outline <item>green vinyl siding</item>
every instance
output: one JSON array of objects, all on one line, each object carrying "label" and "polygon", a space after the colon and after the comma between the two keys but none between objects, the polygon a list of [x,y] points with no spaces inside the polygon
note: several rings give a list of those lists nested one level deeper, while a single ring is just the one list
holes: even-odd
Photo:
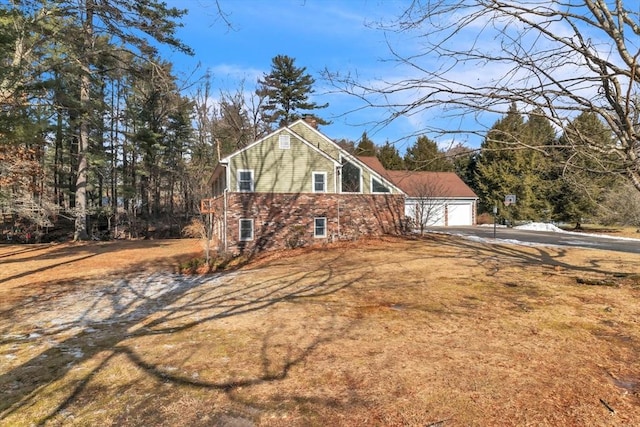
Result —
[{"label": "green vinyl siding", "polygon": [[300,122],[295,122],[291,127],[291,129],[307,141],[324,152],[337,161],[341,153],[339,149],[334,143],[328,141],[315,130]]},{"label": "green vinyl siding", "polygon": [[254,192],[292,193],[312,192],[313,184],[313,172],[326,172],[327,180],[326,191],[332,194],[335,190],[335,165],[331,160],[301,141],[295,136],[291,134],[290,143],[290,148],[282,150],[279,146],[279,134],[275,134],[261,142],[237,154],[230,159],[230,191],[238,191],[237,170],[254,170]]},{"label": "green vinyl siding", "polygon": [[[372,193],[371,184],[371,179],[372,175],[380,182],[384,182],[378,178],[377,175],[373,175],[367,168],[361,168],[362,178],[362,189],[364,194],[370,194]],[[395,192],[390,189],[389,193],[392,193]]]},{"label": "green vinyl siding", "polygon": [[[341,149],[335,144],[326,140],[322,135],[302,122],[297,122],[290,126],[292,130],[302,137],[307,141],[318,148],[337,161],[341,161]],[[380,182],[389,188],[389,193],[395,193],[396,191],[377,177],[377,175],[371,173],[367,167],[363,167],[360,163],[356,163],[361,170],[361,194],[371,194],[371,180],[372,174]],[[341,183],[339,181],[336,186],[339,192],[341,188]],[[328,177],[328,181],[333,183],[333,177]],[[333,187],[329,191],[333,192]]]}]

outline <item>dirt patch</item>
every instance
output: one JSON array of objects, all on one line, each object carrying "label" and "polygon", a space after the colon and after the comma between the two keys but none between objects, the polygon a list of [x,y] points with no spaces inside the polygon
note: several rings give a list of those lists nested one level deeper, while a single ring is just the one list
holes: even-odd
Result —
[{"label": "dirt patch", "polygon": [[[487,244],[438,235],[416,240],[384,239],[269,254],[238,271],[210,276],[182,276],[174,272],[179,261],[200,251],[197,241],[120,242],[78,245],[0,247],[2,269],[0,325],[0,425],[105,425],[345,425],[640,425],[640,370],[637,361],[640,350],[640,291],[635,284],[640,256],[590,250]],[[576,277],[594,283],[614,281],[616,286],[584,286]]]}]

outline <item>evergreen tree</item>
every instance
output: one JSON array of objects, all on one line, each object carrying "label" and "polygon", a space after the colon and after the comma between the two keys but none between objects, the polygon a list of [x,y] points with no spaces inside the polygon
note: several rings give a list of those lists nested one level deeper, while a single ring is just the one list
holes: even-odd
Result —
[{"label": "evergreen tree", "polygon": [[481,210],[491,212],[493,206],[500,206],[506,194],[514,194],[518,179],[515,175],[514,167],[515,161],[513,151],[517,146],[517,136],[522,130],[524,122],[514,103],[508,111],[506,116],[496,122],[489,131],[481,145],[481,151],[476,164],[476,182],[481,204]]},{"label": "evergreen tree", "polygon": [[256,91],[257,96],[267,99],[261,108],[266,122],[272,124],[277,124],[281,127],[286,126],[303,117],[310,115],[316,120],[317,124],[328,124],[328,122],[310,113],[303,112],[326,108],[328,104],[319,105],[309,100],[309,96],[314,92],[313,87],[315,81],[312,76],[306,73],[306,67],[296,67],[294,58],[284,55],[278,55],[272,59],[271,73],[263,75],[263,78],[258,80],[259,87]]},{"label": "evergreen tree", "polygon": [[[476,187],[485,211],[490,211],[494,205],[500,207],[501,216],[509,220],[547,220],[552,212],[549,196],[549,186],[553,183],[550,176],[551,160],[543,150],[544,144],[548,144],[554,137],[553,129],[546,119],[539,120],[539,116],[533,112],[526,123],[514,103],[504,117],[494,124],[483,142],[476,166]],[[517,204],[506,207],[502,206],[505,196],[511,194],[516,195]]]},{"label": "evergreen tree", "polygon": [[[29,153],[28,161],[38,162],[39,167],[24,168],[37,173],[29,180],[31,188],[38,188],[38,197],[45,197],[76,216],[76,239],[87,238],[88,214],[118,212],[118,201],[122,201],[126,212],[135,215],[140,202],[146,197],[145,209],[147,213],[171,212],[183,193],[177,194],[182,182],[190,125],[188,102],[177,94],[175,80],[157,55],[151,41],[167,44],[189,54],[189,49],[174,38],[177,21],[184,12],[153,0],[130,2],[123,0],[38,1],[26,0],[0,6],[0,52],[4,58],[0,73],[0,101],[3,105],[3,113],[0,117],[0,144],[15,144],[2,154],[16,152],[16,161],[25,162],[21,153]],[[110,209],[102,208],[106,195],[111,201]],[[19,196],[12,186],[11,199]],[[144,67],[151,61],[156,66]]]},{"label": "evergreen tree", "polygon": [[581,149],[574,144],[576,140],[589,139],[591,147],[606,147],[611,145],[613,137],[611,130],[604,125],[593,112],[584,112],[574,119],[565,129],[553,154],[557,166],[554,171],[557,184],[553,196],[555,218],[562,221],[572,221],[579,228],[583,218],[593,216],[597,210],[600,203],[607,198],[609,192],[622,183],[620,177],[615,173],[614,158],[609,154]]},{"label": "evergreen tree", "polygon": [[555,130],[547,118],[538,109],[529,114],[522,137],[525,146],[530,147],[519,153],[522,163],[521,173],[522,179],[519,191],[523,192],[523,209],[520,213],[522,219],[530,218],[545,221],[549,221],[554,213],[551,198],[556,182],[553,176],[554,163],[549,153],[548,147],[552,146],[556,140],[556,134]]},{"label": "evergreen tree", "polygon": [[405,170],[404,160],[400,155],[396,147],[387,140],[384,145],[379,149],[377,155],[378,159],[384,167],[388,170]]},{"label": "evergreen tree", "polygon": [[408,170],[417,171],[453,171],[453,165],[443,152],[439,150],[437,144],[425,136],[419,136],[414,145],[408,148],[404,158],[405,165]]},{"label": "evergreen tree", "polygon": [[58,22],[54,13],[45,13],[20,2],[0,6],[0,56],[2,60],[0,68],[0,156],[2,156],[0,170],[0,203],[12,209],[16,200],[36,202],[43,196],[44,184],[43,164],[45,151],[48,112],[43,106],[49,104],[44,98],[46,94],[44,71],[47,67],[46,52],[49,45],[47,40]]},{"label": "evergreen tree", "polygon": [[[95,73],[97,54],[100,52],[96,45],[98,31],[103,31],[105,35],[121,41],[129,49],[137,49],[143,58],[152,58],[157,50],[148,43],[149,39],[166,44],[187,53],[191,53],[190,49],[174,37],[178,25],[176,21],[187,11],[169,7],[164,3],[153,0],[143,0],[132,2],[125,0],[115,0],[105,3],[94,0],[83,0],[79,2],[68,0],[59,3],[60,9],[73,20],[81,30],[80,37],[72,31],[69,35],[70,39],[62,42],[72,44],[79,38],[82,47],[76,59],[80,68],[79,101],[81,113],[78,124],[78,158],[75,196],[76,202],[76,227],[74,239],[79,240],[88,239],[87,226],[87,195],[89,162],[87,157],[90,145],[91,120],[94,106],[92,102],[91,92],[92,80],[97,77]],[[96,26],[95,22],[100,22],[100,26]]]},{"label": "evergreen tree", "polygon": [[446,150],[446,156],[452,163],[454,168],[454,172],[468,185],[475,191],[475,182],[474,178],[475,174],[476,157],[476,151],[459,143]]},{"label": "evergreen tree", "polygon": [[358,144],[356,148],[356,155],[361,156],[376,156],[376,147],[373,141],[369,139],[367,134],[365,130],[362,135],[361,139]]}]

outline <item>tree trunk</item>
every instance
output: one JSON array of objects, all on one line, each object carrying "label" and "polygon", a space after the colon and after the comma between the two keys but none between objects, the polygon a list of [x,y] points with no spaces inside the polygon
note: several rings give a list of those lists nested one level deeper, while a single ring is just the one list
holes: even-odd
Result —
[{"label": "tree trunk", "polygon": [[[87,199],[86,195],[88,168],[87,156],[89,132],[88,129],[88,118],[85,112],[81,119],[78,146],[78,171],[76,181],[76,207],[74,240],[88,240],[87,225]],[[82,106],[87,106],[89,96],[88,91],[89,77],[87,75],[82,77],[81,90],[80,98]]]},{"label": "tree trunk", "polygon": [[84,37],[83,44],[84,55],[81,60],[81,65],[82,73],[80,87],[80,95],[81,113],[79,129],[78,152],[78,169],[75,192],[76,196],[75,230],[74,237],[74,241],[90,239],[87,232],[87,197],[86,193],[87,187],[88,169],[87,155],[89,144],[89,121],[90,99],[90,88],[91,84],[90,73],[91,54],[93,51],[93,0],[85,0],[85,20],[83,26]]}]

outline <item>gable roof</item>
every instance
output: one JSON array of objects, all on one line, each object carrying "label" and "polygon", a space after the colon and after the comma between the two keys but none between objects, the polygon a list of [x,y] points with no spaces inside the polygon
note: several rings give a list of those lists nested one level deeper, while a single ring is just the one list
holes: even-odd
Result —
[{"label": "gable roof", "polygon": [[360,165],[368,169],[381,179],[385,184],[394,188],[401,193],[404,191],[394,183],[388,179],[384,173],[384,169],[380,163],[380,168],[373,168],[359,157],[351,154],[325,135],[304,119],[300,119],[286,127],[282,127],[238,150],[228,155],[219,161],[219,163],[214,170],[211,181],[221,174],[223,169],[222,165],[227,165],[231,158],[251,148],[280,133],[285,131],[298,138],[301,142],[331,161],[337,166],[342,166],[340,159],[333,158],[333,157],[311,142],[299,132],[294,130],[295,127],[304,126],[308,130],[313,132],[326,143],[336,148],[337,152],[343,157]]},{"label": "gable roof", "polygon": [[[371,158],[379,163],[379,167],[373,166],[362,159],[366,157],[357,156],[350,153],[321,132],[314,126],[304,119],[300,119],[288,126],[291,127],[304,125],[309,130],[316,134],[328,144],[336,148],[337,152],[343,157],[368,169],[386,185],[393,187],[397,192],[402,192],[404,191],[393,182],[389,180],[384,173],[385,169],[375,156]],[[300,135],[291,129],[289,129],[292,133],[297,135],[302,139]],[[333,160],[337,161],[339,160],[335,159]],[[339,161],[338,164],[342,164]]]},{"label": "gable roof", "polygon": [[412,197],[453,198],[478,198],[471,188],[458,176],[453,172],[439,172],[386,170],[377,158],[372,156],[360,156],[359,159],[369,167],[385,177],[404,192],[407,196]]},{"label": "gable roof", "polygon": [[324,157],[330,160],[337,166],[338,162],[326,153],[307,140],[297,133],[287,127],[282,127],[257,140],[238,150],[228,155],[222,159],[220,159],[219,163],[224,164],[228,164],[230,159],[246,151],[270,138],[280,133],[285,132],[297,137],[301,142],[309,147]]}]

